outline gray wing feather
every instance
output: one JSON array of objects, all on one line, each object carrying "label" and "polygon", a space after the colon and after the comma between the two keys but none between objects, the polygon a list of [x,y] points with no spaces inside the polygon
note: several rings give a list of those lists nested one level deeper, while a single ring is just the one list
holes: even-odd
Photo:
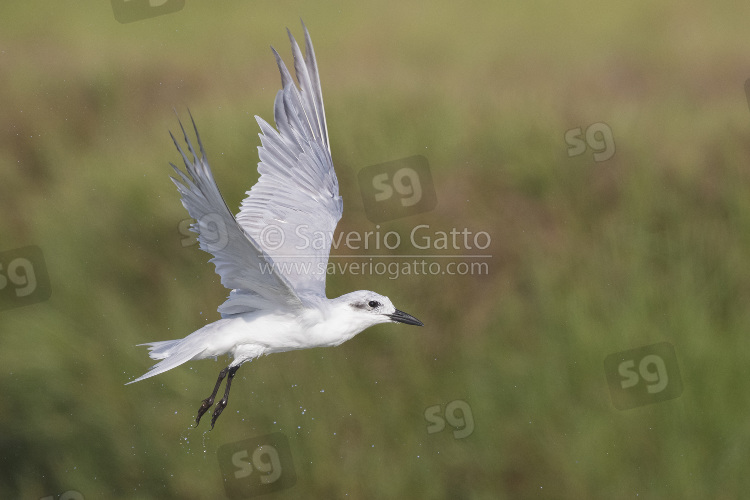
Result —
[{"label": "gray wing feather", "polygon": [[315,99],[316,108],[324,142],[330,151],[330,145],[328,135],[327,125],[318,70],[313,46],[307,29],[303,21],[302,24],[305,34],[306,50],[306,54],[305,61],[309,74],[312,87],[312,94]]},{"label": "gray wing feather", "polygon": [[309,35],[305,27],[306,57],[303,57],[298,44],[289,32],[295,72],[300,88],[295,85],[290,73],[277,51],[273,50],[281,76],[282,89],[277,93],[274,104],[274,117],[278,131],[262,119],[255,116],[261,130],[258,169],[260,177],[242,202],[237,221],[254,241],[271,256],[282,274],[298,293],[306,292],[325,297],[325,274],[334,230],[344,210],[331,157],[318,71]]},{"label": "gray wing feather", "polygon": [[[181,195],[183,205],[196,221],[190,229],[197,233],[200,248],[214,256],[211,260],[225,288],[233,290],[229,300],[218,310],[223,313],[244,312],[255,309],[270,309],[297,308],[303,305],[289,282],[274,269],[272,260],[266,253],[237,222],[229,210],[215,182],[195,123],[191,114],[191,120],[199,147],[200,155],[196,152],[181,122],[180,126],[191,157],[187,155],[174,136],[170,134],[183,160],[186,172],[171,164],[179,178],[171,177]],[[238,310],[232,310],[233,298],[238,295],[243,297],[243,306]]]}]

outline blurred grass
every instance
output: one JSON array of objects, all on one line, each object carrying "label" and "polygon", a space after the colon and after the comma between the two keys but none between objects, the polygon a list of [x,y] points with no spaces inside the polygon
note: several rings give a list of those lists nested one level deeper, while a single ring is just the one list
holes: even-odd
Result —
[{"label": "blurred grass", "polygon": [[[221,498],[224,492],[215,449],[224,444],[279,430],[289,437],[299,482],[277,498],[741,498],[748,487],[748,342],[750,283],[750,189],[747,166],[750,117],[742,86],[748,76],[747,7],[723,2],[698,6],[674,2],[603,4],[581,0],[567,4],[407,3],[402,2],[287,4],[227,2],[219,9],[191,1],[178,13],[124,25],[115,22],[109,5],[6,3],[0,6],[0,237],[0,252],[33,243],[44,250],[53,290],[50,301],[0,313],[0,428],[0,498],[38,498],[74,489],[88,498]],[[339,231],[369,231],[355,176],[365,166],[415,154],[427,156],[437,185],[438,207],[431,212],[381,225],[405,235],[417,224],[487,232],[492,236],[489,276],[330,276],[329,297],[363,287],[378,290],[427,323],[423,330],[380,326],[335,349],[285,353],[258,360],[240,370],[231,403],[214,432],[189,427],[222,364],[204,360],[130,387],[122,385],[151,366],[139,342],[180,337],[217,318],[216,308],[225,295],[204,252],[180,244],[179,222],[187,216],[168,177],[175,156],[167,134],[188,106],[196,119],[219,185],[233,208],[256,178],[257,114],[269,119],[278,81],[269,43],[289,59],[285,25],[297,35],[300,15],[311,30],[321,71],[333,151],[346,208]],[[611,405],[602,362],[609,353],[667,340],[675,346],[685,391],[674,400],[622,412]],[[617,149],[611,160],[596,164],[590,152],[569,159],[564,132],[597,122],[610,125]],[[477,427],[471,436],[456,441],[449,430],[428,435],[424,408],[458,399],[469,403]]]}]

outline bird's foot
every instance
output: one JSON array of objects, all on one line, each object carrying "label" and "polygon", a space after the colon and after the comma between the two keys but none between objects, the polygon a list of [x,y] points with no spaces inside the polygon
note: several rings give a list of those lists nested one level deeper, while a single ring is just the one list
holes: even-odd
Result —
[{"label": "bird's foot", "polygon": [[214,411],[212,417],[211,424],[211,428],[213,429],[216,421],[228,403],[228,398],[224,397],[217,403]]},{"label": "bird's foot", "polygon": [[[206,411],[213,405],[214,401],[214,397],[210,395],[210,397],[203,400],[198,412],[196,419],[196,427],[198,426],[201,418]],[[212,426],[213,428],[213,423]]]}]

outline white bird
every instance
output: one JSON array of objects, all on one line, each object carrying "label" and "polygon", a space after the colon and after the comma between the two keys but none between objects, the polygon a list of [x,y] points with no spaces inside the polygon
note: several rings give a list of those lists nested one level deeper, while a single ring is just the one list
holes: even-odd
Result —
[{"label": "white bird", "polygon": [[281,74],[282,88],[275,97],[274,116],[278,132],[261,118],[255,116],[261,130],[259,152],[259,180],[246,194],[236,218],[230,212],[215,182],[194,121],[191,115],[200,154],[196,152],[181,123],[181,128],[191,159],[171,136],[183,159],[188,175],[172,164],[180,179],[172,178],[181,194],[182,204],[196,221],[190,229],[197,233],[201,249],[210,253],[223,286],[231,290],[227,299],[218,309],[222,318],[181,339],[146,343],[150,357],[161,361],[132,383],[160,374],[189,361],[228,355],[234,359],[220,373],[213,392],[200,404],[195,425],[212,405],[223,379],[227,378],[224,396],[216,405],[211,422],[211,428],[227,404],[232,380],[241,365],[262,355],[299,349],[340,345],[370,326],[390,322],[424,326],[417,318],[395,308],[388,298],[375,292],[360,290],[329,300],[325,293],[326,271],[333,233],[342,215],[343,206],[332,161],[317,64],[307,28],[302,22],[306,45],[305,57],[288,29],[299,90],[278,53],[271,46]]}]

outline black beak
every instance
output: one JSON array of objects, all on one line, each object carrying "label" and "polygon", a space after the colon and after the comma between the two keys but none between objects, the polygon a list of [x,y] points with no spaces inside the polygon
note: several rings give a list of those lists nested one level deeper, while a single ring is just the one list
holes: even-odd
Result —
[{"label": "black beak", "polygon": [[393,314],[387,315],[392,321],[412,325],[421,326],[425,326],[421,321],[407,313],[396,309]]}]

